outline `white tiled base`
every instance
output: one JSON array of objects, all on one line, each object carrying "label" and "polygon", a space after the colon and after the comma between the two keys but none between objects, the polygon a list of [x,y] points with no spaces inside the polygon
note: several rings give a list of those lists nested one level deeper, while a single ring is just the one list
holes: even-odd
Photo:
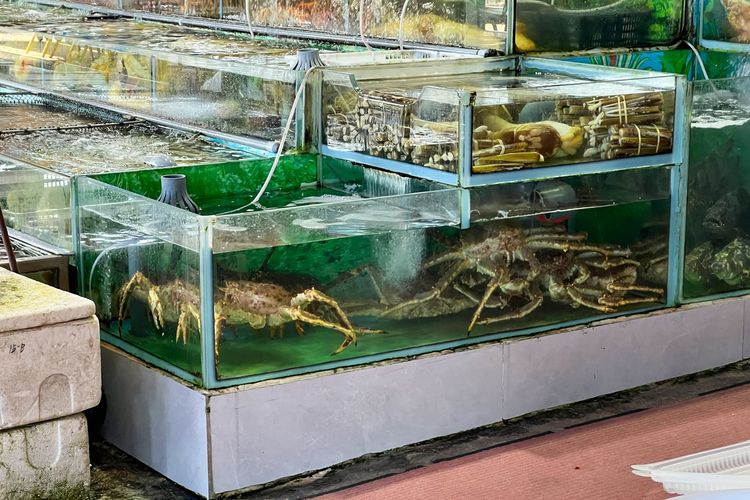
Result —
[{"label": "white tiled base", "polygon": [[104,390],[110,403],[103,435],[111,442],[178,483],[206,497],[321,468],[364,455],[474,428],[527,413],[743,360],[746,298],[695,305],[649,315],[605,322],[589,327],[483,345],[470,349],[384,364],[217,391],[199,391],[108,346],[103,349]]},{"label": "white tiled base", "polygon": [[81,413],[60,419],[7,430],[0,432],[0,500],[21,500],[37,498],[74,498],[73,493],[82,494],[88,488],[90,479],[87,429],[85,418]]}]

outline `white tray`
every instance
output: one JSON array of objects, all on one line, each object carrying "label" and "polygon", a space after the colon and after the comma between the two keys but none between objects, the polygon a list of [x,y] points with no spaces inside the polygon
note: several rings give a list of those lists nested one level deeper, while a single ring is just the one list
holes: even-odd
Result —
[{"label": "white tray", "polygon": [[709,491],[750,488],[750,441],[746,441],[727,446],[650,464],[638,464],[631,466],[634,474],[645,477],[650,477],[657,482],[661,482],[666,492],[681,494]]}]

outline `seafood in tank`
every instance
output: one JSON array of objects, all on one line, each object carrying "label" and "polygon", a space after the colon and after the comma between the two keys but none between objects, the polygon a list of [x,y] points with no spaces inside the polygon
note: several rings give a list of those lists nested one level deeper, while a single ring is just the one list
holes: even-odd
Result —
[{"label": "seafood in tank", "polygon": [[747,173],[747,142],[750,137],[750,103],[746,90],[747,78],[741,77],[694,83],[693,113],[691,119],[690,165],[688,179],[683,295],[687,300],[730,292],[740,292],[750,286],[750,280],[744,271],[750,257],[750,178]]},{"label": "seafood in tank", "polygon": [[[462,63],[449,71],[433,66],[413,67],[391,74],[387,71],[376,76],[364,70],[325,70],[323,89],[323,111],[324,153],[405,171],[411,169],[407,164],[454,174],[460,174],[468,161],[472,174],[481,175],[520,169],[656,155],[671,155],[674,139],[675,79],[636,71],[626,79],[615,72],[587,78],[578,77],[573,69],[534,70],[534,62],[504,58],[487,61]],[[470,156],[458,150],[468,128],[472,131]],[[435,173],[432,178],[447,179],[443,174]]]},{"label": "seafood in tank", "polygon": [[[665,304],[666,277],[646,278],[643,261],[666,259],[667,233],[640,238],[652,220],[668,225],[670,198],[657,188],[670,169],[643,170],[654,182],[644,191],[621,176],[596,174],[594,179],[569,179],[577,198],[561,208],[567,216],[547,218],[538,198],[522,195],[513,201],[494,191],[488,196],[505,215],[473,220],[469,229],[459,229],[460,202],[457,189],[325,158],[319,173],[315,156],[301,156],[280,166],[279,175],[257,206],[241,202],[254,195],[267,169],[240,167],[230,174],[235,183],[199,183],[201,176],[216,176],[216,171],[204,168],[178,168],[200,188],[191,195],[203,212],[198,216],[123,189],[140,190],[155,198],[158,176],[148,171],[78,180],[82,250],[80,260],[87,296],[94,300],[106,339],[137,355],[147,353],[163,360],[164,366],[196,382],[223,385],[362,363],[371,356],[400,356],[416,348],[439,349],[448,343],[480,342]],[[507,192],[530,193],[534,183],[508,187]],[[203,368],[215,370],[215,382],[207,382]],[[628,221],[628,232],[618,218]]]}]

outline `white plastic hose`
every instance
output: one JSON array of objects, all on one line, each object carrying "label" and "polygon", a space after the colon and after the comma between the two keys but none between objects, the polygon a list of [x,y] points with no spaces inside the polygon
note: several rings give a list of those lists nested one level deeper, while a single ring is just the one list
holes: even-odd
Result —
[{"label": "white plastic hose", "polygon": [[366,39],[364,33],[364,12],[365,0],[360,0],[359,13],[359,31],[360,37],[362,41],[366,48],[370,51],[374,50],[369,44]]},{"label": "white plastic hose", "polygon": [[251,20],[250,11],[250,0],[245,0],[244,4],[245,8],[246,21],[250,32],[251,37],[254,38],[255,36]]},{"label": "white plastic hose", "polygon": [[398,39],[399,45],[399,49],[403,51],[404,49],[403,44],[404,28],[405,14],[410,0],[404,0],[400,16],[399,31]]},{"label": "white plastic hose", "polygon": [[316,67],[311,67],[306,72],[301,82],[291,106],[288,118],[280,140],[279,146],[271,168],[261,188],[252,201],[238,208],[221,214],[224,215],[242,211],[258,202],[265,192],[272,179],[281,157],[283,153],[285,142],[295,117],[296,111],[307,81],[309,76]]}]

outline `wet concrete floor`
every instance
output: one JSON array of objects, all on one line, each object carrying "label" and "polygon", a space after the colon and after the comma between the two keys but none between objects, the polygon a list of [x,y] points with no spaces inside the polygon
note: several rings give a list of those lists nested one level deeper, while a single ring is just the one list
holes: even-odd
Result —
[{"label": "wet concrete floor", "polygon": [[[228,498],[257,499],[297,499],[308,498],[410,470],[543,434],[556,432],[572,427],[583,425],[626,414],[676,403],[728,388],[750,383],[750,362],[741,362],[720,369],[649,385],[545,411],[470,431],[381,453],[368,455],[315,473],[269,484],[255,490],[228,496]],[[166,499],[200,499],[102,440],[94,438],[91,447],[92,475],[92,498],[117,500]]]}]

